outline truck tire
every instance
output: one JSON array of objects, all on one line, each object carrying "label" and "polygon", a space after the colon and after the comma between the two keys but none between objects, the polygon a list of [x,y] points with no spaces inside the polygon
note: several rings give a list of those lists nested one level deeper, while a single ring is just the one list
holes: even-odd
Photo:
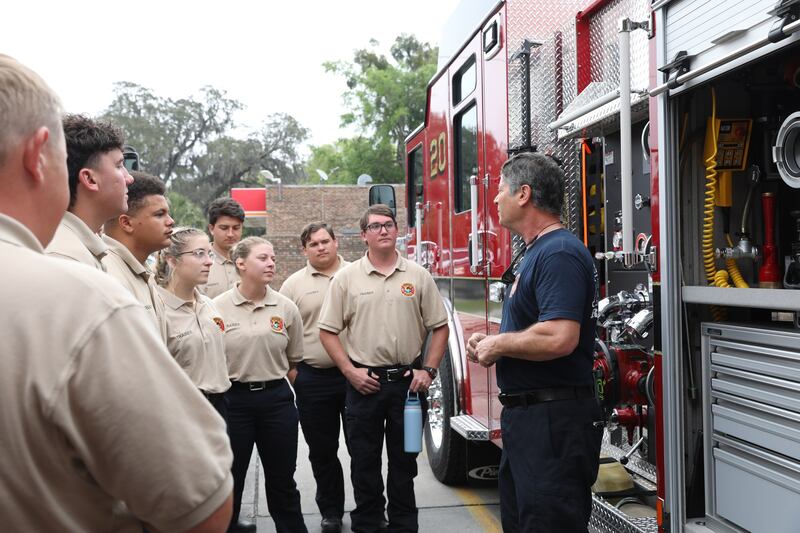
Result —
[{"label": "truck tire", "polygon": [[445,354],[440,366],[438,376],[433,382],[428,392],[428,410],[425,428],[425,440],[429,464],[432,471],[437,480],[447,485],[464,484],[467,480],[466,455],[467,441],[450,427],[450,417],[456,415],[455,386],[449,352]]}]

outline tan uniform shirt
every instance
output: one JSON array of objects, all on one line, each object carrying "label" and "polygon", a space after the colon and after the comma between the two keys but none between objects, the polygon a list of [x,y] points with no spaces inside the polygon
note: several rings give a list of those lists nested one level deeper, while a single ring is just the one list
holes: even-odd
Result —
[{"label": "tan uniform shirt", "polygon": [[108,249],[99,236],[95,233],[78,217],[69,211],[65,213],[52,240],[46,250],[46,254],[77,261],[100,270],[106,270],[100,261],[106,254]]},{"label": "tan uniform shirt", "polygon": [[389,276],[384,276],[372,264],[366,255],[338,272],[332,280],[320,313],[318,327],[336,334],[345,331],[350,359],[368,366],[389,366],[411,364],[419,355],[428,331],[447,324],[447,317],[443,302],[431,275],[420,266],[403,258],[399,255],[393,271]]},{"label": "tan uniform shirt", "polygon": [[147,314],[129,293],[108,276],[78,263],[46,257],[32,233],[13,219],[0,215],[0,292],[0,334],[3,340],[0,380],[0,514],[3,531],[61,531],[142,533],[142,524],[134,515],[160,531],[183,531],[201,522],[222,504],[232,491],[232,457],[224,422],[176,364],[153,331]]},{"label": "tan uniform shirt", "polygon": [[108,253],[101,259],[106,271],[132,293],[137,300],[145,307],[163,341],[167,342],[167,332],[166,313],[164,303],[158,293],[158,288],[153,275],[145,266],[141,264],[123,244],[104,234],[102,240],[108,247]]},{"label": "tan uniform shirt", "polygon": [[195,290],[195,301],[186,301],[165,289],[158,287],[166,307],[167,317],[168,350],[198,388],[208,393],[221,393],[230,388],[230,384],[224,347],[224,323],[220,314],[210,299]]},{"label": "tan uniform shirt", "polygon": [[[288,297],[298,306],[303,322],[303,362],[317,368],[330,368],[336,365],[322,346],[319,337],[318,319],[325,295],[332,278],[319,271],[308,263],[306,267],[296,272],[287,278],[280,289],[280,293]],[[338,256],[340,270],[350,263]],[[343,334],[340,338],[345,345],[346,340]]]},{"label": "tan uniform shirt", "polygon": [[236,285],[233,288],[214,299],[214,304],[222,315],[225,325],[225,347],[228,363],[228,373],[231,380],[240,382],[263,381],[282,379],[288,374],[290,363],[295,364],[303,359],[302,328],[302,320],[296,305],[291,300],[268,287],[266,296],[262,300],[255,302],[244,299]]},{"label": "tan uniform shirt", "polygon": [[213,299],[228,290],[234,287],[239,280],[239,276],[236,270],[235,265],[229,258],[216,255],[210,270],[207,283],[199,288],[201,292],[210,298]]}]

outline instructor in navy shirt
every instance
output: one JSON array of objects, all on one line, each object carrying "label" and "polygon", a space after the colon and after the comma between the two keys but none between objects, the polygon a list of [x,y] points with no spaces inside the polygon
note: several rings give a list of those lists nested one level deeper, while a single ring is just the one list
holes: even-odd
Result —
[{"label": "instructor in navy shirt", "polygon": [[560,218],[564,196],[564,173],[550,157],[536,153],[522,153],[508,160],[502,168],[499,191],[495,199],[501,225],[523,238],[527,245],[515,275],[508,275],[500,334],[490,336],[475,334],[468,340],[468,357],[486,367],[495,364],[503,411],[501,417],[503,448],[499,477],[502,525],[505,532],[586,532],[591,512],[591,487],[597,476],[602,430],[593,423],[602,417],[593,393],[592,367],[595,324],[593,309],[597,291],[597,276],[592,259],[583,243],[561,225]]}]

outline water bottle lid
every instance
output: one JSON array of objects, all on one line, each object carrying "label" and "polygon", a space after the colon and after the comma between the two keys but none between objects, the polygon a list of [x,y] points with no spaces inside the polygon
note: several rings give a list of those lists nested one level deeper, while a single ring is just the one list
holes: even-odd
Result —
[{"label": "water bottle lid", "polygon": [[419,394],[410,390],[407,393],[407,398],[406,403],[420,403],[420,401]]}]

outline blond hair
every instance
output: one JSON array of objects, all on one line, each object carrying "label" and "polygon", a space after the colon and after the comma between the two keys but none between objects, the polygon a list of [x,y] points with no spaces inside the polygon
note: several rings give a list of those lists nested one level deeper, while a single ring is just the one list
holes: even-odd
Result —
[{"label": "blond hair", "polygon": [[168,263],[167,258],[171,257],[177,260],[182,253],[187,251],[186,248],[190,239],[198,235],[206,236],[206,233],[196,228],[190,227],[183,227],[174,229],[170,237],[170,245],[159,252],[157,262],[155,275],[157,283],[163,287],[167,286],[172,276],[172,271]]},{"label": "blond hair", "polygon": [[61,122],[62,105],[58,97],[40,76],[8,55],[0,54],[0,165],[4,164],[8,152],[15,141],[31,134],[42,126],[49,127],[52,136],[58,138],[63,134]]},{"label": "blond hair", "polygon": [[234,246],[230,253],[230,259],[236,267],[237,272],[239,272],[239,268],[236,264],[237,259],[246,259],[250,254],[253,248],[256,246],[264,244],[274,247],[271,242],[262,237],[252,236],[241,240]]}]

